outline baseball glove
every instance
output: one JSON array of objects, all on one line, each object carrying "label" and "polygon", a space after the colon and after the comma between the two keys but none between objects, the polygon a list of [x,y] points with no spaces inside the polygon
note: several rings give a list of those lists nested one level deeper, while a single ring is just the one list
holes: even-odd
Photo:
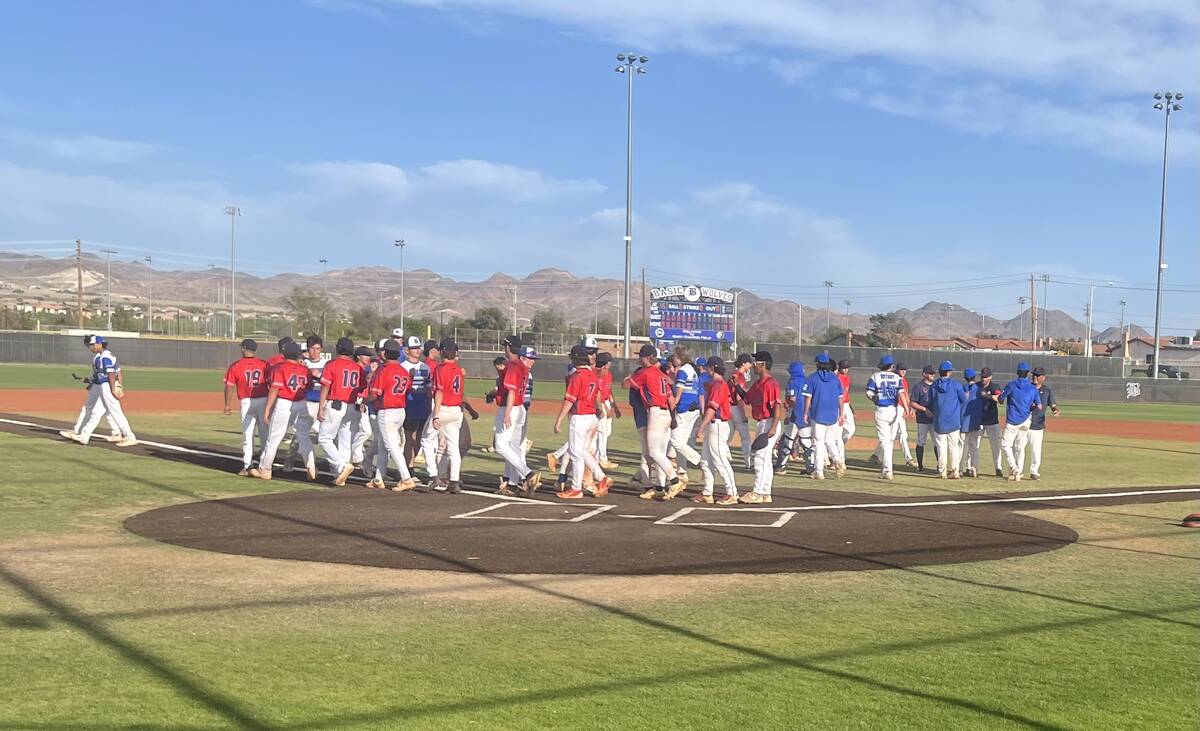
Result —
[{"label": "baseball glove", "polygon": [[112,392],[115,398],[122,399],[124,395],[124,389],[122,383],[117,382],[112,385]]},{"label": "baseball glove", "polygon": [[753,441],[751,447],[751,451],[758,451],[766,447],[769,442],[769,437],[767,433],[761,433]]}]

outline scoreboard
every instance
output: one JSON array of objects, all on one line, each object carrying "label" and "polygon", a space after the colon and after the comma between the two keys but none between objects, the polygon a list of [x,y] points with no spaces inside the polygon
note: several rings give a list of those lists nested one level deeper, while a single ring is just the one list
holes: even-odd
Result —
[{"label": "scoreboard", "polygon": [[724,342],[733,342],[735,314],[732,292],[693,285],[675,285],[670,287],[652,288],[649,313],[648,336],[654,340]]}]

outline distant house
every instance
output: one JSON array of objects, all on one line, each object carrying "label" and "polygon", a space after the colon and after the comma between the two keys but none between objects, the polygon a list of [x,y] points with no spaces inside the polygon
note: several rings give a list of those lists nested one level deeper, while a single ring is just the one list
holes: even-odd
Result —
[{"label": "distant house", "polygon": [[975,350],[974,345],[965,338],[939,338],[909,337],[904,344],[905,348],[921,350]]},{"label": "distant house", "polygon": [[[1160,359],[1163,364],[1172,365],[1195,365],[1200,363],[1200,346],[1188,338],[1188,344],[1177,343],[1175,339],[1163,336],[1160,340]],[[1130,339],[1127,351],[1123,342],[1112,346],[1110,353],[1112,357],[1121,357],[1126,358],[1136,363],[1149,363],[1153,358],[1154,342],[1152,337],[1139,337]]]},{"label": "distant house", "polygon": [[844,333],[844,334],[829,338],[817,344],[825,346],[842,347],[850,346],[859,347],[866,347],[867,344],[865,335],[848,332]]}]

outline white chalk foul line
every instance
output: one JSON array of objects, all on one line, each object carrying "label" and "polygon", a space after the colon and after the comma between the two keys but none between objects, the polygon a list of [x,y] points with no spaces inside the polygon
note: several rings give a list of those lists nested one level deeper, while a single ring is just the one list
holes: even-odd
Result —
[{"label": "white chalk foul line", "polygon": [[[451,519],[483,519],[540,522],[559,522],[578,523],[617,507],[615,504],[582,504],[552,503],[541,501],[530,501],[523,503],[496,503],[483,508],[451,516]],[[588,511],[571,518],[538,518],[492,515],[486,513],[509,506],[517,506],[528,507],[530,502],[535,502],[540,505],[569,507],[592,508]]]},{"label": "white chalk foul line", "polygon": [[1177,488],[1101,493],[1083,493],[1063,495],[1019,496],[1017,497],[927,501],[847,504],[801,506],[773,508],[738,508],[742,512],[814,511],[819,510],[840,510],[950,506],[1030,502],[1047,502],[1105,498],[1132,497],[1148,495],[1190,493],[1200,493],[1200,487],[1194,488]]},{"label": "white chalk foul line", "polygon": [[747,510],[737,510],[736,513],[754,512],[759,513],[774,513],[779,516],[773,523],[749,523],[705,522],[696,522],[676,523],[675,521],[696,511],[714,511],[729,514],[728,508],[685,507],[670,515],[656,521],[654,525],[673,525],[686,527],[697,526],[742,528],[782,528],[796,513],[785,508],[773,509],[762,508]]}]

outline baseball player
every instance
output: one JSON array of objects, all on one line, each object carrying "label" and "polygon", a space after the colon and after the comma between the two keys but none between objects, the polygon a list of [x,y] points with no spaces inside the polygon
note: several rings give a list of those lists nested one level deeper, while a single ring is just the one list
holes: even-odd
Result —
[{"label": "baseball player", "polygon": [[[270,481],[275,456],[291,424],[297,423],[301,414],[307,415],[307,389],[311,371],[301,361],[301,350],[299,344],[290,341],[283,346],[284,360],[270,369],[271,378],[264,413],[264,417],[270,425],[267,441],[260,454],[257,467],[251,468],[250,476]],[[316,480],[315,458],[308,429],[296,428],[295,439],[299,455],[306,466],[309,479]]]},{"label": "baseball player", "polygon": [[[88,397],[82,406],[76,421],[71,429],[59,431],[60,436],[74,440],[78,435],[89,416],[92,407],[103,410],[105,420],[109,428],[110,434],[103,437],[107,442],[114,443],[123,440],[119,427],[108,412],[103,406],[103,402],[99,398],[99,391],[97,390],[95,396],[91,393],[93,386],[91,375],[79,380],[77,375],[72,374],[76,379],[84,382]],[[85,347],[90,336],[84,336]]]},{"label": "baseball player", "polygon": [[823,481],[825,466],[831,455],[836,475],[840,478],[845,472],[845,466],[841,458],[841,438],[844,416],[842,386],[840,380],[832,370],[833,365],[829,355],[822,353],[817,355],[815,361],[817,368],[806,380],[801,393],[804,403],[801,422],[810,424],[814,448],[811,477]]},{"label": "baseball player", "polygon": [[440,475],[444,462],[448,476],[447,492],[451,494],[461,493],[460,472],[461,468],[460,435],[465,410],[477,419],[477,414],[464,399],[466,376],[458,362],[458,346],[453,340],[447,339],[442,341],[439,348],[442,359],[433,375],[433,404],[430,425],[438,436],[441,446],[441,460],[431,474]]},{"label": "baseball player", "polygon": [[129,447],[137,445],[137,440],[121,407],[120,400],[124,395],[123,377],[118,359],[108,350],[106,339],[98,335],[88,335],[85,342],[93,354],[92,371],[89,380],[91,386],[88,390],[88,415],[78,433],[59,432],[64,436],[84,445],[88,444],[92,434],[106,414],[111,417],[122,437],[115,445],[121,447]]},{"label": "baseball player", "polygon": [[424,343],[423,351],[425,358],[425,364],[430,374],[430,386],[429,391],[430,405],[430,415],[423,426],[420,440],[419,453],[413,462],[422,462],[426,468],[427,481],[426,485],[427,489],[434,489],[439,487],[436,456],[440,441],[440,432],[432,426],[432,417],[436,415],[436,410],[432,407],[433,396],[432,377],[441,361],[441,344],[433,340],[429,340]]},{"label": "baseball player", "polygon": [[505,461],[505,472],[499,493],[506,495],[515,495],[514,486],[519,487],[528,495],[532,495],[540,484],[542,475],[528,466],[524,453],[521,448],[528,409],[525,402],[526,386],[531,367],[540,356],[534,347],[520,345],[518,351],[513,352],[509,343],[511,356],[505,368],[501,384],[502,392],[497,401],[499,409],[494,426],[494,449]]},{"label": "baseball player", "polygon": [[264,415],[268,388],[267,373],[268,363],[256,356],[257,344],[252,338],[241,341],[242,357],[229,366],[224,377],[225,390],[224,415],[231,415],[235,396],[239,405],[243,443],[243,466],[238,475],[247,477],[253,464],[255,431],[259,433],[259,448],[265,445],[269,429]]},{"label": "baseball player", "polygon": [[961,383],[952,379],[953,365],[951,361],[945,359],[939,366],[939,377],[931,386],[931,402],[930,407],[934,420],[933,427],[939,477],[943,479],[959,479],[959,465],[961,461],[962,442],[961,437],[962,415],[967,398],[966,391]]},{"label": "baseball player", "polygon": [[772,487],[774,472],[773,458],[776,443],[781,435],[784,412],[779,384],[770,371],[774,361],[769,351],[759,351],[753,354],[753,367],[756,378],[748,392],[746,400],[751,407],[751,416],[756,421],[755,440],[752,447],[765,435],[766,443],[753,451],[755,478],[753,491],[741,496],[739,502],[749,504],[767,504],[772,502]]},{"label": "baseball player", "polygon": [[908,408],[908,396],[901,378],[893,370],[895,363],[892,355],[884,355],[879,362],[879,370],[867,380],[866,395],[875,405],[875,424],[878,441],[878,449],[881,456],[881,478],[887,480],[893,480],[893,446],[899,426]]},{"label": "baseball player", "polygon": [[410,371],[399,362],[401,347],[398,341],[390,339],[384,342],[382,348],[383,362],[373,371],[366,398],[370,406],[376,410],[376,455],[374,473],[368,488],[384,489],[390,460],[396,464],[400,480],[391,488],[395,493],[415,489],[416,483],[409,471],[403,446],[405,438],[404,431],[406,401],[412,382]]},{"label": "baseball player", "polygon": [[837,362],[837,376],[842,385],[843,393],[843,418],[841,439],[842,443],[841,451],[843,463],[848,444],[856,429],[855,419],[851,403],[851,388],[850,365],[848,360],[843,359]]},{"label": "baseball player", "polygon": [[643,499],[671,500],[687,486],[678,477],[667,455],[670,439],[671,413],[675,405],[675,392],[671,378],[657,363],[657,349],[652,344],[645,344],[639,352],[639,359],[643,367],[626,379],[626,385],[638,390],[642,401],[647,407],[645,438],[647,459],[658,468],[657,484],[648,488],[639,496]]},{"label": "baseball player", "polygon": [[572,468],[571,482],[555,495],[561,499],[580,499],[584,496],[583,483],[585,468],[597,479],[595,497],[606,496],[613,480],[604,474],[598,459],[589,451],[589,445],[599,427],[597,415],[602,403],[598,378],[589,363],[589,355],[585,346],[577,345],[571,349],[569,356],[575,369],[566,386],[562,405],[554,424],[555,434],[561,433],[563,420],[570,414],[568,429],[569,455]]},{"label": "baseball player", "polygon": [[996,401],[1006,404],[1006,423],[1000,444],[1009,468],[1008,480],[1019,481],[1022,475],[1026,444],[1029,436],[1032,412],[1043,407],[1037,387],[1028,380],[1030,368],[1027,362],[1021,361],[1017,366],[1017,378],[1006,384]]},{"label": "baseball player", "polygon": [[[558,473],[559,492],[563,490],[568,481],[571,468],[568,455],[570,447],[568,438],[557,450],[547,455],[546,459],[548,467],[551,471]],[[598,344],[594,337],[587,336],[581,341],[580,345],[588,355],[588,364],[594,367],[596,356],[598,352]],[[577,367],[573,360],[569,359],[564,380],[564,388],[568,385]]]},{"label": "baseball player", "polygon": [[374,407],[365,401],[366,390],[377,367],[381,365],[383,348],[387,340],[378,340],[374,349],[364,346],[356,348],[354,356],[363,372],[362,382],[363,386],[360,395],[362,413],[357,430],[352,436],[351,447],[351,462],[357,470],[361,468],[368,481],[373,477],[375,470],[373,465],[374,459],[368,459],[367,454],[377,452],[377,442],[372,450],[367,451],[367,443],[376,434],[377,422],[377,413]]},{"label": "baseball player", "polygon": [[425,425],[429,418],[431,400],[430,389],[432,372],[427,364],[422,358],[424,350],[421,339],[416,336],[408,336],[404,342],[404,360],[401,364],[410,374],[411,382],[406,399],[405,421],[403,426],[405,455],[409,468],[415,463]]},{"label": "baseball player", "polygon": [[[507,344],[505,345],[506,355],[495,357],[492,362],[496,375],[494,387],[485,392],[485,403],[491,404],[495,403],[499,403],[498,399],[502,399],[504,395],[503,376],[508,363]],[[488,453],[495,452],[494,443],[481,447],[481,451]],[[496,420],[501,417],[500,409],[497,409],[497,413]],[[501,479],[501,488],[506,483],[503,477]]]},{"label": "baseball player", "polygon": [[645,344],[639,350],[639,357],[638,364],[630,375],[624,379],[623,384],[628,390],[628,400],[633,418],[639,437],[639,450],[640,456],[639,467],[631,479],[630,486],[643,489],[651,488],[654,484],[651,467],[648,460],[648,451],[646,439],[646,433],[648,414],[648,407],[642,399],[641,390],[632,384],[632,379],[642,368],[647,367],[644,363],[657,361],[657,351],[654,345]]},{"label": "baseball player", "polygon": [[[704,484],[702,493],[693,498],[693,502],[730,506],[738,503],[739,495],[731,462],[731,457],[728,443],[731,417],[731,395],[729,386],[724,379],[725,370],[723,360],[715,356],[707,360],[706,369],[709,376],[706,384],[704,417],[699,422],[697,441],[701,447]],[[714,500],[714,470],[720,475],[725,485],[725,494],[719,499]]]},{"label": "baseball player", "polygon": [[1002,465],[1003,455],[1000,445],[1001,433],[998,404],[996,400],[1002,389],[993,381],[991,369],[985,366],[980,371],[979,391],[981,396],[982,412],[982,433],[987,436],[991,450],[995,476],[1003,477]]},{"label": "baseball player", "polygon": [[355,347],[351,338],[341,337],[335,345],[336,357],[323,368],[320,385],[317,419],[319,423],[318,442],[331,466],[335,486],[344,486],[354,467],[351,461],[352,453],[352,442],[362,416],[359,404],[364,386],[362,368],[354,357]]},{"label": "baseball player", "polygon": [[601,467],[605,470],[616,470],[620,465],[611,461],[608,454],[608,443],[611,436],[613,420],[621,417],[621,412],[613,397],[612,388],[612,374],[611,370],[612,354],[605,352],[597,354],[595,368],[599,385],[599,390],[601,401],[601,409],[598,415],[599,419],[599,426],[597,431],[596,448],[597,454]]},{"label": "baseball player", "polygon": [[286,336],[278,340],[277,345],[277,353],[266,360],[268,370],[264,373],[264,377],[269,381],[270,374],[269,370],[283,362],[284,358],[283,352],[286,344],[295,341],[290,336]]},{"label": "baseball player", "polygon": [[[317,416],[320,398],[320,380],[322,371],[328,359],[328,355],[323,351],[323,341],[321,337],[314,335],[307,337],[301,361],[309,371],[309,378],[305,395],[305,410],[293,412],[294,417],[292,423],[295,433],[304,430],[309,434],[309,442],[313,443],[317,430]],[[287,457],[284,461],[284,471],[289,473],[298,454],[299,441],[294,433]],[[306,463],[303,467],[311,474],[315,474],[315,451],[311,451],[313,462],[312,466]]]},{"label": "baseball player", "polygon": [[961,474],[973,478],[978,477],[979,451],[982,435],[982,414],[984,400],[975,379],[977,375],[975,369],[967,367],[963,373],[963,385],[967,398],[963,411],[960,436],[963,446],[960,466]]},{"label": "baseball player", "polygon": [[1040,480],[1041,455],[1045,430],[1046,414],[1047,409],[1051,410],[1054,415],[1060,417],[1061,413],[1051,388],[1046,383],[1046,377],[1045,368],[1037,367],[1032,370],[1033,382],[1037,387],[1042,407],[1032,412],[1029,435],[1029,443],[1031,455],[1030,464],[1030,480]]},{"label": "baseball player", "polygon": [[[932,387],[936,379],[936,372],[932,365],[925,365],[922,372],[922,380],[912,386],[909,393],[909,403],[911,408],[915,413],[917,432],[915,451],[917,470],[918,474],[925,472],[923,463],[925,447],[933,432],[934,419],[932,409]],[[935,454],[937,449],[935,440]]]},{"label": "baseball player", "polygon": [[787,464],[792,454],[799,452],[803,453],[807,468],[807,473],[811,474],[812,452],[811,426],[803,420],[803,399],[801,395],[806,377],[805,369],[801,361],[794,361],[788,365],[789,379],[784,391],[784,407],[789,416],[784,428],[784,434],[780,441],[779,455],[775,467],[776,474],[785,474]]},{"label": "baseball player", "polygon": [[692,437],[703,406],[699,386],[699,375],[685,348],[677,347],[671,357],[675,372],[674,376],[676,407],[675,419],[671,430],[670,443],[679,467],[677,474],[681,481],[685,483],[689,481],[687,466],[691,464],[698,465],[701,461],[701,455],[689,443]]},{"label": "baseball player", "polygon": [[733,371],[727,381],[731,387],[732,417],[732,431],[738,434],[742,453],[747,470],[752,468],[751,443],[747,416],[745,412],[745,396],[749,387],[748,376],[752,367],[753,359],[749,354],[741,353],[735,358]]}]

